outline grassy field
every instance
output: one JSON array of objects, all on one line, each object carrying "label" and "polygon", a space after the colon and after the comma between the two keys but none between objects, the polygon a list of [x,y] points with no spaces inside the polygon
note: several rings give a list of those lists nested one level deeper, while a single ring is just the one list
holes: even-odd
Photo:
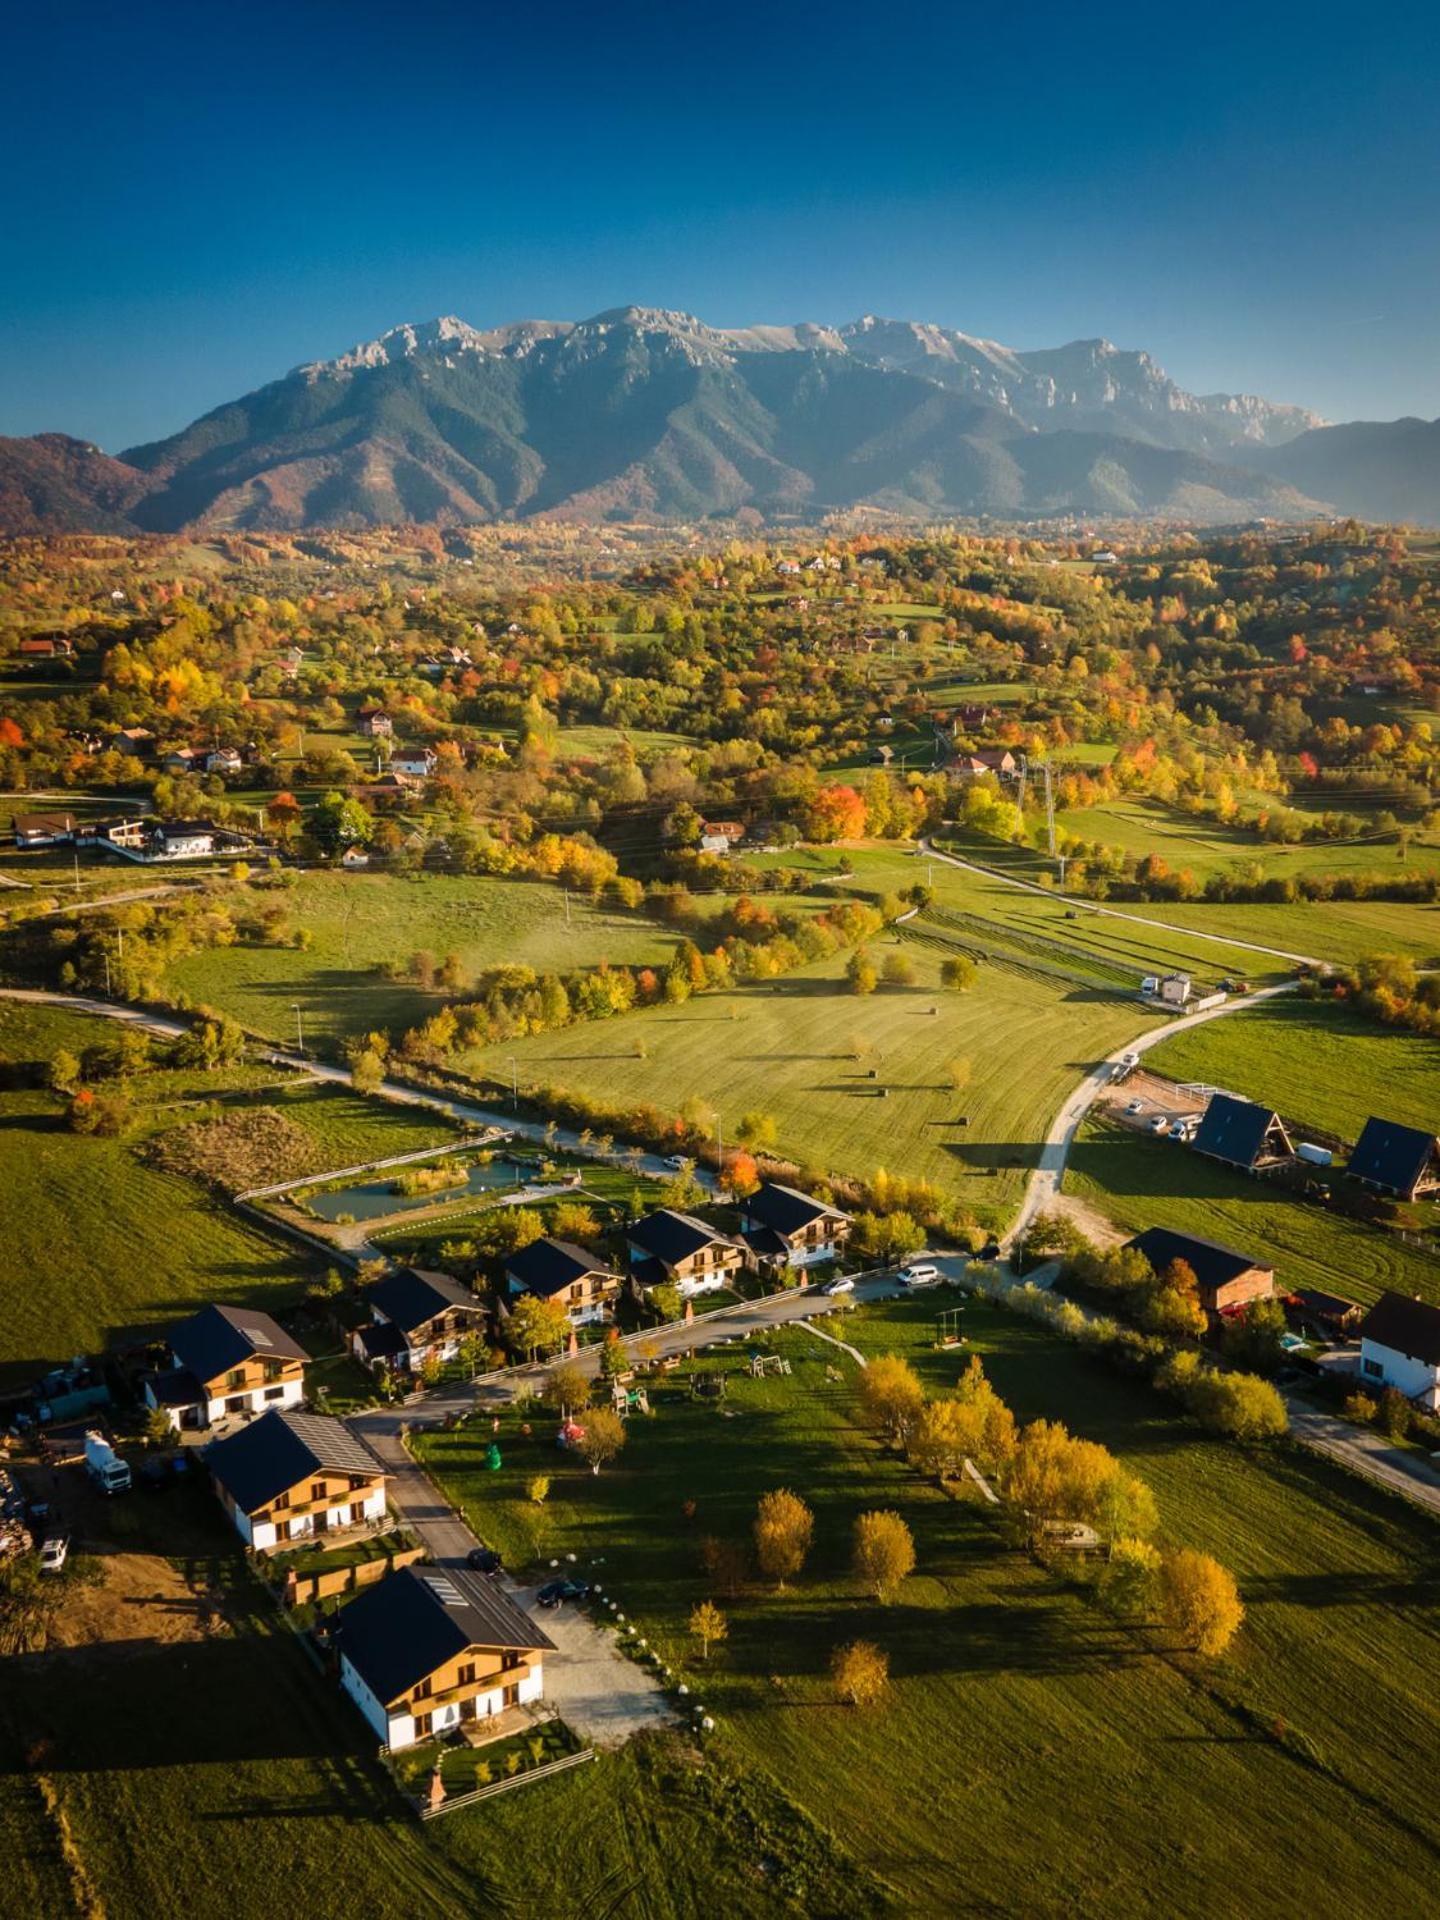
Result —
[{"label": "grassy field", "polygon": [[1238,940],[1276,946],[1344,966],[1377,952],[1405,953],[1425,965],[1440,965],[1440,906],[1380,900],[1279,903],[1195,905],[1148,904],[1132,909],[1178,930],[1201,930]]},{"label": "grassy field", "polygon": [[1239,1015],[1180,1033],[1146,1055],[1146,1066],[1179,1080],[1218,1085],[1276,1108],[1287,1120],[1320,1128],[1353,1142],[1372,1111],[1406,1125],[1440,1132],[1440,1042],[1378,1026],[1338,1003],[1286,996],[1259,1003]]},{"label": "grassy field", "polygon": [[1133,1232],[1157,1224],[1247,1251],[1276,1268],[1277,1287],[1316,1287],[1369,1303],[1384,1289],[1415,1294],[1440,1304],[1440,1259],[1385,1232],[1291,1197],[1264,1180],[1252,1180],[1175,1144],[1094,1117],[1086,1122],[1071,1152],[1065,1185]]},{"label": "grassy field", "polygon": [[[742,1113],[757,1107],[775,1116],[784,1152],[828,1170],[866,1174],[878,1167],[934,1179],[975,1209],[1005,1210],[1016,1198],[1052,1112],[1087,1067],[1147,1024],[1145,1015],[1111,996],[997,967],[983,968],[976,988],[962,997],[939,990],[937,956],[912,944],[920,981],[913,988],[885,988],[866,998],[847,992],[842,962],[833,961],[780,980],[531,1038],[464,1056],[466,1070],[507,1079],[512,1054],[523,1086],[554,1082],[615,1102],[646,1100],[672,1112],[692,1095],[716,1105],[732,1142]],[[946,1078],[952,1058],[970,1062],[970,1086],[957,1096]],[[891,949],[877,942],[877,959]],[[865,1046],[875,1057],[854,1057]]]},{"label": "grassy field", "polygon": [[[1440,1844],[1427,1770],[1440,1722],[1428,1676],[1437,1658],[1432,1545],[1423,1522],[1340,1475],[1286,1454],[1254,1460],[1169,1418],[1150,1391],[1089,1372],[1073,1351],[992,1309],[971,1308],[967,1329],[1001,1390],[1023,1415],[1055,1414],[1110,1444],[1153,1481],[1169,1540],[1213,1548],[1238,1570],[1251,1616],[1233,1658],[1217,1671],[1190,1666],[1155,1635],[1117,1628],[1059,1580],[1003,1545],[980,1509],[922,1484],[853,1423],[853,1370],[799,1331],[776,1335],[794,1370],[789,1378],[752,1382],[721,1356],[699,1364],[732,1369],[724,1410],[691,1401],[679,1382],[658,1389],[654,1422],[635,1421],[621,1462],[597,1480],[556,1454],[546,1434],[502,1433],[503,1472],[480,1467],[488,1431],[425,1435],[421,1447],[475,1524],[515,1564],[574,1551],[719,1720],[722,1749],[782,1782],[883,1878],[899,1911],[1199,1915],[1403,1910]],[[816,1510],[816,1547],[804,1574],[783,1593],[754,1590],[727,1605],[729,1637],[704,1666],[684,1624],[705,1587],[696,1562],[700,1536],[745,1536],[759,1493],[788,1483]],[[875,1505],[900,1511],[917,1537],[918,1571],[888,1610],[860,1596],[846,1568],[853,1516]],[[833,1704],[824,1673],[831,1647],[859,1633],[889,1651],[893,1695],[872,1717]],[[851,1334],[869,1352],[907,1347],[937,1387],[955,1378],[959,1356],[930,1353],[931,1308],[908,1303],[856,1316]],[[554,1483],[543,1511],[522,1500],[523,1482],[542,1460]],[[1274,1736],[1279,1722],[1297,1733],[1293,1749]]]},{"label": "grassy field", "polygon": [[[446,1920],[592,1910],[594,1900],[618,1901],[616,1913],[796,1915],[801,1912],[735,1843],[738,1807],[715,1769],[699,1770],[668,1741],[652,1742],[421,1828],[376,1761],[374,1736],[332,1679],[321,1676],[253,1581],[209,1491],[198,1480],[159,1499],[118,1502],[106,1515],[112,1537],[88,1542],[108,1561],[158,1554],[179,1562],[189,1597],[173,1596],[174,1612],[204,1624],[185,1635],[135,1601],[132,1628],[121,1637],[9,1659],[0,1710],[0,1840],[10,1857],[6,1913],[139,1920],[183,1912],[192,1920],[269,1920],[281,1898],[309,1920]],[[796,1881],[825,1850],[812,1836],[779,1834],[778,1852]],[[828,1861],[814,1877],[828,1912],[859,1913]]]},{"label": "grassy field", "polygon": [[1110,801],[1098,807],[1057,812],[1057,824],[1088,841],[1098,840],[1140,858],[1148,854],[1162,855],[1174,871],[1189,868],[1200,881],[1244,863],[1259,862],[1268,876],[1296,878],[1309,873],[1440,871],[1440,846],[1413,834],[1402,862],[1395,841],[1374,839],[1289,846],[1266,843],[1252,833],[1170,808],[1157,801],[1131,799]]},{"label": "grassy field", "polygon": [[309,872],[283,897],[292,923],[307,928],[314,939],[310,950],[239,946],[191,955],[173,969],[172,985],[198,1003],[217,1006],[268,1037],[294,1039],[298,1002],[307,1040],[328,1041],[377,1027],[399,1031],[419,1023],[440,1004],[437,996],[414,984],[386,980],[381,966],[426,949],[438,960],[457,952],[467,976],[485,967],[511,962],[558,969],[591,964],[664,961],[674,942],[644,917],[601,909],[572,893],[568,921],[563,890],[552,884],[426,874],[419,877]]},{"label": "grassy field", "polygon": [[[0,1381],[22,1381],[49,1365],[147,1333],[211,1300],[273,1308],[299,1294],[307,1275],[302,1257],[250,1227],[191,1181],[147,1165],[135,1149],[158,1130],[211,1110],[213,1103],[272,1103],[314,1136],[328,1166],[343,1166],[444,1141],[453,1134],[448,1124],[409,1109],[245,1068],[219,1073],[156,1071],[131,1080],[136,1126],[127,1140],[77,1136],[68,1129],[60,1101],[42,1090],[0,1089]],[[113,1039],[113,1028],[100,1019],[0,1002],[0,1058],[21,1062],[47,1059],[61,1046],[76,1052]]]}]

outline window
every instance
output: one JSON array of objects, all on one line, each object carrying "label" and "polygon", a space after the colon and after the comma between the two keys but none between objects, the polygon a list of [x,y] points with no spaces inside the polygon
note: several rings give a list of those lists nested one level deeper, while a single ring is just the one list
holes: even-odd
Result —
[{"label": "window", "polygon": [[417,1733],[421,1739],[428,1737],[432,1730],[432,1717],[428,1712],[418,1716],[416,1720]]},{"label": "window", "polygon": [[473,1660],[461,1664],[458,1670],[457,1685],[466,1685],[473,1684],[476,1678],[476,1664]]},{"label": "window", "polygon": [[501,1664],[501,1671],[510,1671],[522,1664],[522,1654],[515,1650],[507,1650],[502,1653]]},{"label": "window", "polygon": [[1384,1372],[1382,1363],[1366,1357],[1363,1362],[1363,1370],[1365,1374],[1373,1378],[1383,1378]]},{"label": "window", "polygon": [[280,1494],[272,1503],[273,1509],[280,1510],[288,1507],[290,1502],[290,1493],[287,1491]]},{"label": "window", "polygon": [[417,1701],[428,1697],[431,1691],[431,1678],[427,1676],[413,1688],[413,1697]]},{"label": "window", "polygon": [[231,1388],[242,1387],[245,1383],[245,1373],[243,1368],[230,1369],[226,1376],[226,1386]]},{"label": "window", "polygon": [[310,1494],[311,1500],[320,1501],[326,1497],[326,1486],[324,1481],[311,1483]]},{"label": "window", "polygon": [[284,1385],[265,1388],[264,1399],[268,1402],[283,1398],[285,1390]]}]

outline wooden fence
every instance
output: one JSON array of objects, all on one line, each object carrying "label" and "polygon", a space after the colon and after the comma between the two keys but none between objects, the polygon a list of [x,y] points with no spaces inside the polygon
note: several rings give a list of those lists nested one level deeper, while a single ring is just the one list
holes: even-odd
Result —
[{"label": "wooden fence", "polygon": [[594,1749],[588,1747],[580,1751],[488,1784],[461,1795],[451,1796],[435,1805],[411,1801],[420,1818],[426,1820],[557,1774],[595,1759]]},{"label": "wooden fence", "polygon": [[419,1545],[371,1559],[311,1574],[297,1574],[293,1569],[286,1572],[283,1591],[284,1605],[291,1608],[373,1584],[394,1569],[406,1567],[424,1558],[426,1549]]}]

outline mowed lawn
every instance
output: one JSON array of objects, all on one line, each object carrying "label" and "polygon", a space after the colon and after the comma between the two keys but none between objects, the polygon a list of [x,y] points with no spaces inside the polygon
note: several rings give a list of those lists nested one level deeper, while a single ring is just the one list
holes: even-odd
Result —
[{"label": "mowed lawn", "polygon": [[[464,1057],[465,1069],[508,1083],[513,1055],[522,1086],[561,1085],[612,1103],[650,1102],[671,1113],[694,1095],[718,1109],[731,1144],[743,1113],[758,1109],[775,1117],[782,1152],[825,1171],[865,1175],[882,1166],[895,1174],[932,1179],[969,1206],[1003,1210],[1012,1202],[1064,1095],[1095,1061],[1142,1029],[1146,1016],[1113,997],[999,967],[983,967],[973,990],[959,996],[938,987],[939,956],[909,942],[902,949],[916,960],[918,985],[851,995],[839,959],[785,978],[481,1050]],[[968,1063],[970,1081],[962,1095],[952,1089],[946,1070],[954,1059]],[[888,941],[874,947],[877,963],[894,950]]]},{"label": "mowed lawn", "polygon": [[1259,1003],[1237,1015],[1185,1031],[1147,1053],[1146,1066],[1179,1080],[1203,1082],[1234,1091],[1271,1107],[1301,1127],[1308,1124],[1353,1142],[1371,1113],[1427,1131],[1440,1132],[1440,1041],[1380,1026],[1335,1001],[1308,1001],[1290,995]]},{"label": "mowed lawn", "polygon": [[[1194,1434],[1145,1389],[1090,1374],[1075,1352],[991,1308],[968,1308],[970,1338],[1021,1415],[1056,1414],[1119,1450],[1155,1484],[1168,1542],[1213,1548],[1240,1574],[1251,1617],[1233,1658],[1214,1670],[1175,1658],[1165,1635],[1119,1628],[1065,1583],[1004,1544],[981,1508],[926,1486],[855,1422],[854,1366],[799,1330],[774,1336],[793,1368],[790,1377],[750,1381],[739,1356],[703,1356],[700,1369],[731,1374],[721,1406],[694,1402],[680,1381],[656,1388],[654,1420],[632,1419],[625,1453],[597,1479],[555,1452],[545,1422],[527,1439],[507,1415],[498,1475],[482,1465],[490,1427],[424,1435],[420,1450],[480,1531],[517,1567],[574,1552],[719,1721],[716,1741],[746,1769],[776,1780],[884,1880],[899,1911],[1192,1915],[1404,1909],[1440,1842],[1428,1777],[1440,1716],[1429,1679],[1437,1657],[1434,1548],[1421,1518],[1288,1455],[1258,1461]],[[685,1626],[707,1587],[698,1559],[702,1538],[745,1539],[759,1494],[783,1484],[803,1494],[816,1513],[816,1545],[804,1573],[783,1593],[756,1585],[724,1606],[730,1634],[705,1665]],[[854,1517],[876,1506],[900,1511],[915,1535],[919,1569],[889,1609],[860,1594],[847,1568]],[[933,1302],[861,1313],[846,1330],[869,1353],[908,1348],[937,1389],[956,1378],[963,1356],[931,1352]],[[873,1716],[835,1704],[826,1675],[831,1649],[858,1634],[890,1654],[892,1696]],[[542,1465],[554,1481],[543,1510],[524,1500],[525,1480]],[[1275,1739],[1279,1721],[1314,1745],[1309,1762]]]},{"label": "mowed lawn", "polygon": [[[154,1071],[130,1080],[135,1127],[125,1140],[73,1134],[61,1101],[41,1089],[0,1089],[0,1380],[25,1380],[44,1367],[153,1332],[209,1300],[273,1308],[299,1294],[308,1276],[304,1256],[253,1228],[196,1183],[147,1165],[137,1149],[156,1131],[234,1106],[273,1105],[313,1136],[320,1165],[337,1168],[446,1141],[454,1135],[447,1123],[411,1109],[275,1076],[274,1071],[242,1068],[220,1073]],[[114,1039],[114,1028],[103,1020],[0,1001],[0,1058],[19,1063],[48,1060],[60,1046],[78,1054]]]},{"label": "mowed lawn", "polygon": [[572,892],[568,917],[563,889],[550,883],[428,874],[410,877],[325,872],[304,874],[293,891],[268,897],[283,900],[292,926],[309,929],[311,948],[235,946],[187,956],[171,970],[171,985],[195,1003],[218,1007],[269,1038],[295,1040],[297,1003],[307,1042],[330,1042],[377,1027],[400,1033],[434,1013],[444,998],[410,982],[387,979],[381,969],[426,950],[438,964],[449,952],[458,954],[467,980],[486,967],[517,962],[555,971],[600,963],[664,963],[676,940],[641,915],[603,909]]},{"label": "mowed lawn", "polygon": [[1080,1196],[1133,1232],[1157,1224],[1243,1250],[1275,1268],[1277,1288],[1314,1287],[1369,1303],[1384,1289],[1415,1294],[1440,1304],[1440,1258],[1383,1231],[1291,1197],[1268,1182],[1238,1174],[1178,1144],[1091,1117],[1074,1143],[1065,1177],[1066,1190]]},{"label": "mowed lawn", "polygon": [[1440,905],[1381,900],[1334,901],[1285,904],[1148,904],[1128,910],[1157,919],[1178,930],[1204,930],[1227,938],[1271,945],[1346,967],[1368,955],[1387,952],[1409,955],[1424,965],[1440,965]]}]

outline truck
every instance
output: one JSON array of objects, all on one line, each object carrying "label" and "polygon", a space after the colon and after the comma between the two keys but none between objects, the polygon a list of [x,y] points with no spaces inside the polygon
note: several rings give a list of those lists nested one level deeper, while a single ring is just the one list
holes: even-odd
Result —
[{"label": "truck", "polygon": [[98,1488],[109,1496],[130,1490],[132,1482],[130,1465],[117,1455],[107,1438],[100,1431],[91,1429],[85,1434],[84,1461],[86,1470]]},{"label": "truck", "polygon": [[1296,1144],[1295,1153],[1298,1158],[1314,1166],[1328,1168],[1333,1164],[1334,1154],[1332,1150],[1311,1142],[1301,1141]]}]

